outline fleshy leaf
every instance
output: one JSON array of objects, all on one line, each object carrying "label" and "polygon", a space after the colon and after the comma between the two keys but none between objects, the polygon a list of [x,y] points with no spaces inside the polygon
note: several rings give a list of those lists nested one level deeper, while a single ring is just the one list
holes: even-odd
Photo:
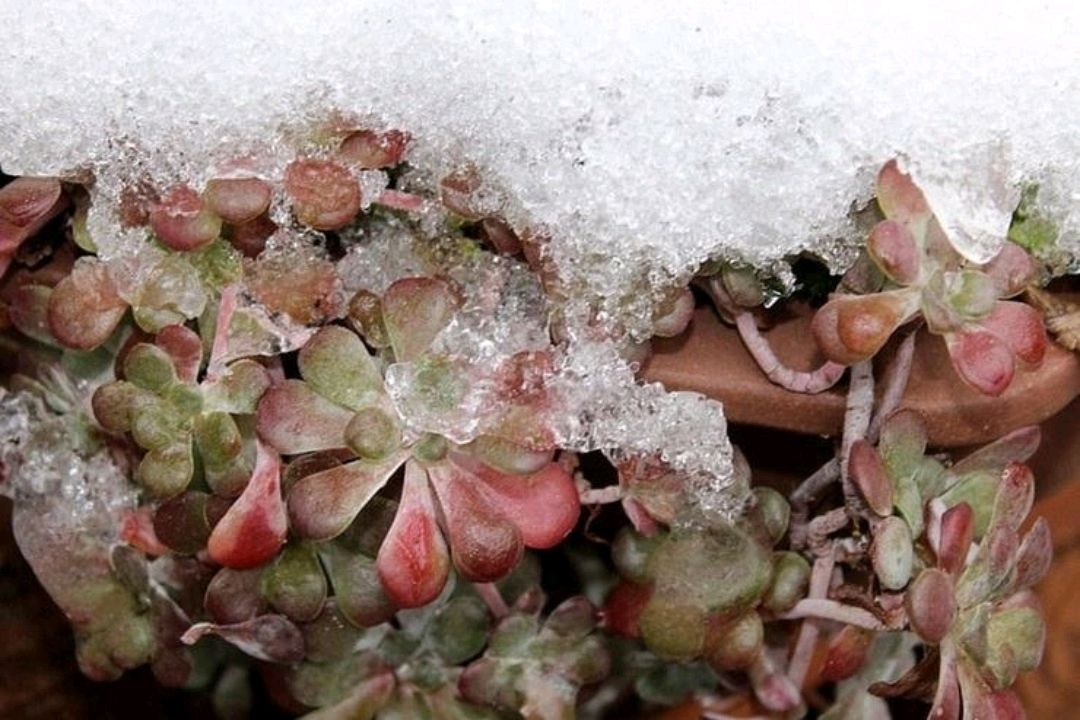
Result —
[{"label": "fleshy leaf", "polygon": [[218,625],[206,622],[193,624],[181,638],[184,644],[193,645],[206,635],[217,635],[252,657],[261,660],[278,663],[296,663],[304,658],[303,637],[299,629],[284,616],[267,614],[239,623],[227,625]]},{"label": "fleshy leaf", "polygon": [[383,386],[381,374],[360,338],[352,332],[339,326],[326,326],[318,331],[299,352],[298,357],[300,372],[309,387],[324,398],[355,411],[366,405],[376,402]]},{"label": "fleshy leaf", "polygon": [[1014,580],[1014,588],[1023,589],[1029,588],[1038,583],[1048,572],[1052,561],[1053,549],[1049,526],[1044,518],[1038,518],[1024,538],[1018,551],[1016,562],[1016,576]]},{"label": "fleshy leaf", "polygon": [[940,643],[951,627],[956,615],[957,610],[952,581],[946,573],[936,568],[927,568],[920,573],[905,595],[905,604],[912,629],[926,642],[932,644]]},{"label": "fleshy leaf", "polygon": [[329,543],[320,548],[319,552],[327,568],[339,612],[350,623],[358,627],[372,627],[391,619],[396,609],[383,590],[374,561],[364,554],[349,552],[337,543]]},{"label": "fleshy leaf", "polygon": [[864,439],[859,439],[852,445],[849,457],[849,471],[853,482],[871,510],[882,517],[890,515],[893,507],[893,484],[876,449]]},{"label": "fleshy leaf", "polygon": [[906,224],[915,232],[927,222],[931,213],[923,193],[914,183],[909,174],[904,173],[899,169],[898,162],[894,159],[886,162],[878,174],[876,181],[876,195],[878,204],[886,218]]},{"label": "fleshy leaf", "polygon": [[339,149],[339,155],[351,163],[363,169],[379,169],[396,166],[403,160],[410,137],[408,133],[394,129],[379,133],[371,130],[362,130],[352,133],[343,140]]},{"label": "fleshy leaf", "polygon": [[378,554],[376,565],[381,583],[390,599],[401,607],[420,607],[434,600],[442,590],[448,576],[450,564],[446,545],[436,523],[434,501],[423,470],[413,461],[406,463],[404,486],[398,512]]},{"label": "fleshy leaf", "polygon": [[882,348],[895,330],[908,319],[913,310],[913,295],[906,290],[863,296],[835,296],[815,314],[812,324],[812,330],[820,348],[828,359],[841,364],[848,365],[872,357]]},{"label": "fleshy leaf", "polygon": [[907,226],[895,220],[886,220],[879,223],[872,228],[867,240],[867,251],[876,264],[893,282],[903,285],[910,285],[918,279],[920,268],[920,251],[915,238]]},{"label": "fleshy leaf", "polygon": [[56,178],[17,177],[0,189],[0,254],[13,254],[20,244],[39,230],[64,207],[61,184]]},{"label": "fleshy leaf", "polygon": [[214,622],[225,625],[241,623],[250,620],[263,613],[267,608],[267,603],[260,591],[262,569],[235,570],[224,566],[215,574],[208,585],[203,598],[203,605]]},{"label": "fleshy leaf", "polygon": [[179,251],[191,251],[206,246],[219,236],[221,231],[221,219],[204,202],[201,196],[189,186],[178,186],[169,190],[150,212],[149,221],[156,236],[169,248]]},{"label": "fleshy leaf", "polygon": [[183,554],[195,554],[204,547],[210,533],[210,528],[206,514],[206,493],[192,491],[183,493],[161,504],[154,513],[153,519],[155,533],[158,539],[174,551]]},{"label": "fleshy leaf", "polygon": [[1045,626],[1039,613],[1029,608],[1013,608],[994,613],[987,624],[987,643],[988,653],[984,667],[994,679],[996,689],[1003,689],[1012,685],[1018,672],[1031,670],[1038,666],[1042,656],[1045,639]]},{"label": "fleshy leaf", "polygon": [[321,612],[327,596],[327,582],[318,558],[313,549],[305,544],[291,544],[284,549],[262,573],[262,593],[274,610],[297,622],[313,621]]},{"label": "fleshy leaf", "polygon": [[991,278],[976,270],[962,270],[943,274],[945,298],[947,304],[963,318],[968,320],[984,318],[991,312],[997,299],[997,288]]},{"label": "fleshy leaf", "polygon": [[908,477],[914,475],[925,453],[928,439],[925,422],[918,412],[908,409],[901,409],[889,416],[882,425],[879,444],[879,452],[889,473],[893,478]]},{"label": "fleshy leaf", "polygon": [[284,183],[285,190],[292,202],[295,214],[301,222],[317,230],[336,230],[350,223],[361,209],[361,189],[355,177],[344,167],[331,161],[315,159],[302,159],[290,163],[285,170]]},{"label": "fleshy leaf", "polygon": [[1024,362],[1036,366],[1041,363],[1048,346],[1048,340],[1042,316],[1034,307],[1020,302],[1000,301],[995,303],[989,315],[980,321],[980,326],[1000,339]]},{"label": "fleshy leaf", "polygon": [[954,576],[964,566],[974,535],[974,513],[970,505],[965,502],[961,502],[945,511],[941,518],[940,533],[935,550],[938,556],[938,565],[947,573]]},{"label": "fleshy leaf", "polygon": [[370,499],[383,487],[404,460],[400,454],[380,462],[357,461],[334,467],[303,477],[291,488],[288,498],[289,517],[294,532],[307,539],[324,540],[335,537],[344,531]]},{"label": "fleshy leaf", "polygon": [[280,494],[280,461],[277,454],[258,442],[256,467],[245,490],[216,525],[208,540],[207,549],[211,558],[220,564],[237,569],[251,568],[261,565],[273,557],[284,543],[287,530],[287,520],[285,506]]},{"label": "fleshy leaf", "polygon": [[983,394],[996,397],[1002,394],[1011,382],[1015,371],[1014,354],[1010,348],[994,334],[981,331],[963,331],[946,336],[948,349],[953,366],[964,381]]},{"label": "fleshy leaf", "polygon": [[913,561],[912,532],[907,522],[895,515],[883,519],[874,531],[874,538],[870,552],[871,558],[875,572],[884,588],[894,591],[902,589],[908,582],[911,576]]},{"label": "fleshy leaf", "polygon": [[164,328],[158,333],[154,341],[156,345],[164,350],[170,357],[180,380],[186,383],[192,383],[196,381],[202,357],[202,342],[197,333],[183,325],[172,325]]},{"label": "fleshy leaf", "polygon": [[409,362],[427,350],[435,338],[451,320],[457,307],[457,300],[447,283],[439,279],[427,277],[413,277],[398,280],[387,289],[382,298],[383,319],[397,362]]},{"label": "fleshy leaf", "polygon": [[537,472],[551,462],[552,450],[534,450],[494,435],[482,435],[467,446],[469,452],[485,464],[508,474],[521,475]]},{"label": "fleshy leaf", "polygon": [[497,510],[479,491],[475,477],[452,465],[441,463],[427,469],[442,509],[454,566],[465,578],[475,582],[493,582],[508,574],[520,560],[523,552],[523,544],[520,530]]},{"label": "fleshy leaf", "polygon": [[527,547],[542,549],[552,547],[562,541],[574,527],[580,514],[580,500],[574,481],[567,471],[557,463],[549,463],[542,469],[532,474],[521,476],[505,474],[454,453],[451,459],[457,465],[464,468],[483,484],[485,499],[503,516],[512,522],[520,531],[522,540]]},{"label": "fleshy leaf", "polygon": [[255,414],[259,400],[271,385],[271,379],[265,367],[252,359],[242,359],[228,365],[221,376],[204,381],[201,388],[208,407],[233,414]]},{"label": "fleshy leaf", "polygon": [[287,380],[267,389],[258,404],[257,413],[257,427],[260,437],[283,454],[290,455],[320,450],[346,448],[345,431],[354,413],[325,399],[310,388],[306,383],[296,380]]},{"label": "fleshy leaf", "polygon": [[830,639],[821,673],[821,679],[825,682],[838,682],[852,677],[865,664],[874,636],[873,632],[846,624]]},{"label": "fleshy leaf", "polygon": [[135,480],[156,498],[166,498],[174,496],[186,489],[194,474],[195,469],[190,440],[186,440],[150,449],[140,462],[135,475]]},{"label": "fleshy leaf", "polygon": [[1013,431],[965,457],[952,467],[953,473],[959,476],[981,471],[999,475],[1010,462],[1022,462],[1027,460],[1035,453],[1041,440],[1041,432],[1038,426],[1026,426]]},{"label": "fleshy leaf", "polygon": [[991,527],[1002,525],[1010,527],[1013,531],[1017,531],[1032,508],[1034,500],[1034,478],[1030,468],[1019,462],[1012,462],[1005,468],[996,494],[991,521]]},{"label": "fleshy leaf", "polygon": [[789,551],[773,553],[773,571],[769,587],[762,600],[762,606],[773,613],[781,614],[794,607],[797,602],[807,595],[811,570],[809,563],[800,554]]},{"label": "fleshy leaf", "polygon": [[90,350],[99,346],[109,339],[126,312],[127,304],[118,294],[111,275],[105,264],[95,259],[83,258],[76,263],[70,274],[55,286],[49,299],[47,314],[49,328],[56,340],[66,347],[82,350]]},{"label": "fleshy leaf", "polygon": [[262,179],[250,177],[248,178],[223,178],[213,179],[208,182],[204,191],[204,197],[210,209],[227,222],[234,224],[240,224],[252,221],[268,210],[271,198],[271,186]]},{"label": "fleshy leaf", "polygon": [[1027,285],[1034,279],[1036,272],[1034,261],[1028,253],[1018,245],[1012,242],[1006,242],[1000,251],[982,270],[993,279],[998,292],[998,297],[1012,297],[1022,292]]}]

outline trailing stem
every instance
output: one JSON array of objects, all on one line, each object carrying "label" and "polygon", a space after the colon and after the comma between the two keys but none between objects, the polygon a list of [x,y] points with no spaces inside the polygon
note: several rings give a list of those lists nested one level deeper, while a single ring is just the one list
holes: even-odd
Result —
[{"label": "trailing stem", "polygon": [[864,609],[825,598],[808,598],[798,602],[791,610],[779,616],[783,619],[806,619],[813,618],[839,622],[874,631],[886,631],[890,629],[872,613]]},{"label": "trailing stem", "polygon": [[758,329],[754,315],[746,310],[735,315],[734,320],[740,336],[752,357],[770,381],[794,392],[810,394],[817,394],[834,386],[844,373],[845,367],[829,360],[815,370],[807,372],[795,370],[783,364]]},{"label": "trailing stem", "polygon": [[882,380],[883,389],[878,407],[871,420],[867,433],[867,439],[872,443],[876,442],[885,419],[899,408],[906,390],[910,376],[914,355],[916,331],[912,329],[903,339],[885,370]]},{"label": "trailing stem", "polygon": [[845,503],[849,509],[859,511],[863,509],[863,504],[850,480],[848,467],[851,448],[857,440],[866,438],[869,429],[874,400],[874,384],[872,360],[863,360],[851,366],[850,384],[847,399],[841,448],[841,478]]}]

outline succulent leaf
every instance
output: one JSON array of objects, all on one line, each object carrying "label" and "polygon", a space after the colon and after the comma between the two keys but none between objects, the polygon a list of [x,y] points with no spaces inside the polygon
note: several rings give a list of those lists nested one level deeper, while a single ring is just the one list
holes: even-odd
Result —
[{"label": "succulent leaf", "polygon": [[292,202],[295,214],[301,222],[317,230],[336,230],[350,223],[361,209],[361,189],[356,179],[346,168],[332,161],[307,158],[292,162],[285,168],[284,189]]},{"label": "succulent leaf", "polygon": [[281,453],[291,455],[321,450],[346,448],[345,432],[353,416],[352,412],[324,398],[300,380],[286,380],[267,389],[258,403],[256,418],[258,432],[261,438]]},{"label": "succulent leaf", "polygon": [[303,637],[299,629],[290,621],[282,615],[267,614],[239,623],[227,625],[220,625],[204,622],[192,625],[181,638],[184,643],[190,645],[194,644],[207,635],[216,635],[256,659],[279,663],[291,663],[300,661],[304,657]]},{"label": "succulent leaf", "polygon": [[397,362],[407,362],[413,360],[428,349],[434,339],[451,320],[457,307],[457,300],[447,283],[439,279],[427,277],[413,277],[396,281],[387,289],[382,298],[383,321]]},{"label": "succulent leaf", "polygon": [[376,559],[376,566],[380,580],[388,596],[398,606],[407,608],[423,606],[438,597],[446,582],[450,565],[447,548],[436,522],[434,501],[423,470],[411,461],[406,464],[404,485],[398,511]]},{"label": "succulent leaf", "polygon": [[339,326],[327,326],[320,329],[299,352],[298,359],[300,372],[310,389],[327,400],[355,411],[367,405],[377,402],[383,386],[382,376],[360,338],[350,331]]},{"label": "succulent leaf", "polygon": [[341,534],[370,500],[387,482],[403,461],[402,455],[395,455],[387,459],[377,462],[360,460],[329,468],[301,478],[291,489],[288,496],[288,510],[293,531],[303,538],[315,540],[326,540]]},{"label": "succulent leaf", "polygon": [[224,566],[239,569],[256,567],[270,560],[285,542],[287,523],[285,506],[280,493],[280,461],[276,453],[259,442],[255,468],[246,488],[213,529],[207,544],[208,553],[214,561]]}]

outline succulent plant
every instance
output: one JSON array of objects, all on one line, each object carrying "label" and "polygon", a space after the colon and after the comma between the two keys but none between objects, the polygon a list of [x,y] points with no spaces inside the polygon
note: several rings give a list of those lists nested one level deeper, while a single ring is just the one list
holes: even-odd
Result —
[{"label": "succulent plant", "polygon": [[887,162],[878,174],[876,189],[877,203],[886,218],[870,229],[865,252],[871,263],[863,261],[852,269],[842,284],[849,292],[836,295],[816,313],[812,327],[815,337],[828,359],[847,366],[876,355],[897,328],[920,316],[932,333],[944,336],[954,368],[967,383],[984,394],[1000,395],[1012,381],[1017,359],[1029,366],[1038,366],[1048,345],[1040,313],[1032,307],[1006,298],[1017,296],[1036,276],[1034,260],[1020,247],[1008,241],[996,257],[983,266],[967,262],[951,245],[922,192],[894,161]]},{"label": "succulent plant", "polygon": [[1052,548],[1046,521],[1038,520],[1021,539],[1019,531],[1034,499],[1034,483],[1030,470],[1018,462],[1006,466],[994,496],[991,518],[974,552],[970,548],[976,533],[975,512],[965,501],[953,506],[936,518],[928,533],[937,563],[920,571],[906,594],[905,604],[912,629],[925,643],[938,647],[939,679],[930,716],[946,718],[966,717],[1012,717],[1022,713],[1016,696],[1009,690],[1018,673],[1038,666],[1046,631],[1037,601],[1030,589],[1049,570]]},{"label": "succulent plant", "polygon": [[[868,362],[898,326],[919,317],[945,339],[960,375],[985,393],[1000,394],[1012,376],[1014,358],[1037,365],[1046,340],[1034,309],[1010,300],[1033,280],[1034,261],[1013,244],[987,266],[971,266],[952,249],[921,193],[893,161],[878,176],[878,203],[885,217],[870,233],[865,255],[813,322],[830,363],[798,373],[780,364],[757,327],[772,296],[753,269],[731,261],[711,264],[698,280],[772,380],[799,392],[821,392],[856,361],[838,455],[788,496],[752,481],[749,464],[735,448],[727,482],[750,491],[719,511],[699,495],[703,483],[666,452],[615,447],[577,431],[596,409],[568,397],[569,346],[596,343],[622,362],[646,357],[648,336],[677,336],[695,312],[691,289],[667,280],[643,296],[581,297],[542,229],[514,226],[503,214],[514,205],[473,166],[464,165],[431,187],[404,163],[411,137],[335,118],[295,137],[295,153],[264,166],[249,157],[227,161],[193,181],[131,182],[111,208],[80,184],[21,177],[0,188],[0,321],[5,389],[0,389],[0,492],[16,497],[16,537],[45,587],[73,623],[79,664],[89,677],[108,680],[145,663],[163,684],[209,692],[222,717],[244,717],[259,679],[274,699],[312,718],[593,720],[693,699],[707,716],[795,717],[812,705],[836,720],[886,712],[878,695],[933,698],[936,716],[996,717],[1016,710],[1012,680],[1038,661],[1045,630],[1030,588],[1046,572],[1051,548],[1045,522],[1018,537],[1034,491],[1024,462],[1039,443],[1038,429],[1021,428],[956,462],[930,453],[922,419],[886,393],[876,405]],[[128,245],[97,257],[102,213],[113,213]],[[605,308],[640,308],[639,327],[620,327]],[[582,503],[593,512],[576,534]]]}]

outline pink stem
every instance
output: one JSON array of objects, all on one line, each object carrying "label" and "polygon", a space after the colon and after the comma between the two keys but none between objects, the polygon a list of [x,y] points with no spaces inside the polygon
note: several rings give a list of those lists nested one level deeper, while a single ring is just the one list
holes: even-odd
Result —
[{"label": "pink stem", "polygon": [[[809,618],[802,623],[788,668],[788,677],[796,687],[801,689],[805,681],[819,636],[820,630],[816,620]],[[835,561],[833,554],[816,559],[813,567],[809,586],[808,599],[823,598],[827,595]]]},{"label": "pink stem", "polygon": [[846,505],[855,512],[865,511],[864,503],[858,495],[850,478],[848,469],[850,451],[855,442],[866,437],[869,428],[874,401],[874,382],[872,361],[864,360],[851,365],[851,373],[847,397],[841,448],[841,479]]},{"label": "pink stem", "polygon": [[826,362],[816,370],[809,372],[796,371],[781,362],[758,329],[752,313],[744,311],[735,315],[735,324],[746,347],[755,361],[770,381],[794,392],[813,394],[819,393],[830,388],[838,382],[846,367],[831,361]]},{"label": "pink stem", "polygon": [[885,631],[889,628],[874,615],[864,609],[825,598],[808,598],[800,601],[789,611],[779,616],[782,619],[803,619],[814,618],[839,622],[858,627],[876,631]]},{"label": "pink stem", "polygon": [[480,597],[485,603],[497,621],[509,615],[510,610],[497,587],[492,583],[473,583],[474,588]]},{"label": "pink stem", "polygon": [[906,390],[912,367],[915,345],[916,331],[911,331],[903,340],[885,371],[882,383],[884,389],[878,407],[871,420],[867,435],[867,439],[872,442],[876,442],[885,419],[895,411],[900,405]]},{"label": "pink stem", "polygon": [[413,194],[391,189],[388,189],[381,192],[376,201],[378,204],[408,212],[418,212],[423,208],[424,202],[423,198]]}]

